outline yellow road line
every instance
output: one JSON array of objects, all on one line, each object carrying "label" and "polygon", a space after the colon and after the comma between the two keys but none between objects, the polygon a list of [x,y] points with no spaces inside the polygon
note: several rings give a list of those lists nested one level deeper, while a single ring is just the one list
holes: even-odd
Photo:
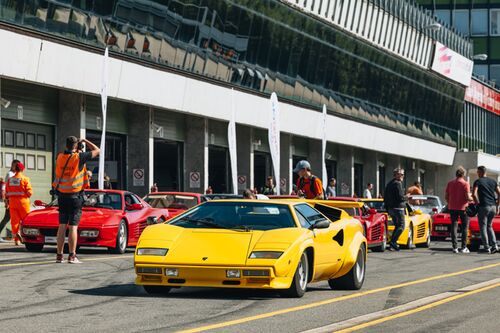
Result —
[{"label": "yellow road line", "polygon": [[378,293],[388,290],[395,289],[437,280],[469,273],[488,269],[500,266],[500,262],[497,263],[456,272],[438,275],[430,277],[407,282],[374,289],[334,298],[328,299],[299,306],[292,307],[247,317],[209,325],[203,326],[196,328],[179,331],[177,333],[190,333],[199,332],[231,326],[284,314],[317,307],[360,297]]},{"label": "yellow road line", "polygon": [[495,288],[500,287],[500,283],[496,283],[496,284],[460,294],[431,303],[420,307],[389,316],[368,322],[348,328],[337,331],[334,332],[339,333],[344,333],[356,331],[365,328],[369,327],[388,321],[403,317],[426,310],[455,300],[475,294],[489,290]]},{"label": "yellow road line", "polygon": [[[3,267],[10,267],[23,266],[38,265],[55,264],[55,263],[54,259],[49,261],[42,261],[26,262],[20,263],[4,264],[0,264],[0,268]],[[93,261],[102,261],[107,260],[120,259],[133,258],[133,255],[129,255],[127,256],[122,256],[102,257],[98,257],[86,258],[82,259],[82,262]]]}]

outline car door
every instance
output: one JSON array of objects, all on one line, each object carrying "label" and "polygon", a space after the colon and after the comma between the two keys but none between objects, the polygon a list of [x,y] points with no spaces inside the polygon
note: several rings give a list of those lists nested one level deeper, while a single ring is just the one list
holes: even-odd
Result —
[{"label": "car door", "polygon": [[[319,279],[333,275],[340,267],[344,249],[344,234],[341,223],[337,223],[331,222],[329,228],[321,229],[312,229],[314,244],[315,242],[315,279]],[[319,211],[306,204],[300,204],[295,206],[296,213],[299,217],[299,222],[301,219],[307,223],[301,222],[302,227],[310,229],[315,222],[322,219],[327,219],[327,217]],[[327,211],[330,207],[321,205],[323,210]]]},{"label": "car door", "polygon": [[[142,232],[142,230],[146,227],[147,223],[145,215],[146,209],[142,204],[138,197],[131,193],[128,192],[124,194],[125,206],[125,213],[127,217],[129,224],[129,238],[135,242],[139,237]],[[134,204],[141,204],[143,208],[136,210],[132,210],[128,208]]]}]

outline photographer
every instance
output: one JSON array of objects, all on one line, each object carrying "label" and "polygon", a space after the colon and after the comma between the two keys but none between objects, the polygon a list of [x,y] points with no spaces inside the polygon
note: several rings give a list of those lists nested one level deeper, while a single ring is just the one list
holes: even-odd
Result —
[{"label": "photographer", "polygon": [[[53,192],[58,195],[59,215],[59,226],[57,236],[57,250],[56,263],[62,263],[66,229],[69,225],[68,241],[69,249],[68,263],[81,263],[76,256],[77,234],[78,226],[82,212],[84,181],[87,177],[85,163],[90,160],[96,157],[100,154],[100,149],[93,143],[85,139],[78,139],[73,136],[69,136],[66,140],[66,151],[59,154],[56,161],[55,174],[56,177],[53,183]],[[83,143],[85,143],[90,151],[83,152]]]}]

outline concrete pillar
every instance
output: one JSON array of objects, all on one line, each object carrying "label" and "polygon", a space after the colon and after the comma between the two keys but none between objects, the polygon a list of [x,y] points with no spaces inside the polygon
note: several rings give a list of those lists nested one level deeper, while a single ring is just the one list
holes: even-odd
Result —
[{"label": "concrete pillar", "polygon": [[253,173],[251,170],[251,165],[253,162],[251,158],[252,156],[251,152],[252,150],[252,141],[251,128],[240,125],[236,125],[237,147],[237,153],[238,175],[238,179],[240,176],[244,176],[246,180],[245,184],[238,184],[238,193],[242,193],[245,188],[254,187],[253,183],[250,178]]},{"label": "concrete pillar", "polygon": [[58,124],[57,128],[56,151],[61,152],[65,150],[66,137],[71,136],[75,136],[79,138],[85,138],[85,97],[83,94],[75,92],[60,90],[59,93],[59,103]]},{"label": "concrete pillar", "polygon": [[[311,165],[312,170],[313,174],[322,179],[322,168],[324,161],[322,161],[322,144],[321,140],[310,139],[308,140],[309,148],[309,154],[308,159]],[[326,187],[326,185],[323,186]]]},{"label": "concrete pillar", "polygon": [[377,179],[378,165],[377,152],[364,150],[363,153],[363,189],[365,189],[368,182],[373,184],[372,194],[372,198],[377,196]]},{"label": "concrete pillar", "polygon": [[338,187],[337,196],[352,196],[353,192],[354,184],[354,156],[352,147],[344,146],[339,148],[338,162],[338,166],[337,189]]},{"label": "concrete pillar", "polygon": [[[136,105],[130,105],[128,114],[133,123],[129,126],[127,157],[128,155],[127,172],[127,188],[140,196],[146,195],[149,191],[154,179],[153,170],[154,162],[154,145],[152,129],[152,110],[148,107]],[[139,176],[140,172],[144,174],[142,182]]]},{"label": "concrete pillar", "polygon": [[292,166],[292,151],[291,153],[292,135],[288,134],[281,133],[280,138],[280,176],[281,180],[276,180],[277,185],[280,185],[281,194],[289,194],[293,188],[292,179],[293,181],[292,173],[294,166]]},{"label": "concrete pillar", "polygon": [[385,187],[389,181],[393,179],[393,170],[398,167],[404,167],[404,165],[401,165],[400,157],[395,155],[387,155],[386,158],[387,163],[386,166],[386,184],[384,185],[384,189]]},{"label": "concrete pillar", "polygon": [[406,183],[406,187],[407,189],[411,186],[417,181],[419,180],[419,175],[420,161],[418,161],[411,159],[406,159],[406,162],[404,163]]},{"label": "concrete pillar", "polygon": [[[184,147],[184,187],[186,191],[191,192],[203,193],[208,185],[208,122],[203,118],[188,115],[186,118],[186,139]],[[193,180],[189,177],[193,175],[199,175],[199,180]]]}]

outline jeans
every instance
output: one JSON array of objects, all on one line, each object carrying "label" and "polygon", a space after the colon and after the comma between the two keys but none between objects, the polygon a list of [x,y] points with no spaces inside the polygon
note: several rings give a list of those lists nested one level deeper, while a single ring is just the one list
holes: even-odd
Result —
[{"label": "jeans", "polygon": [[392,235],[391,242],[393,244],[397,244],[397,242],[404,229],[405,221],[404,214],[404,210],[402,209],[390,209],[389,208],[388,213],[392,219],[395,228]]},{"label": "jeans", "polygon": [[461,224],[461,237],[462,249],[467,246],[467,242],[469,225],[469,218],[466,213],[462,210],[450,210],[451,224],[451,233],[452,245],[455,250],[458,246],[457,242],[457,238],[458,218],[460,218]]},{"label": "jeans", "polygon": [[484,207],[479,207],[478,214],[478,220],[481,236],[481,238],[484,249],[489,249],[492,247],[498,247],[495,234],[492,226],[492,222],[494,217],[496,213],[496,206],[486,206]]},{"label": "jeans", "polygon": [[0,223],[0,233],[2,232],[6,225],[10,220],[10,212],[9,208],[6,208],[4,217]]}]

